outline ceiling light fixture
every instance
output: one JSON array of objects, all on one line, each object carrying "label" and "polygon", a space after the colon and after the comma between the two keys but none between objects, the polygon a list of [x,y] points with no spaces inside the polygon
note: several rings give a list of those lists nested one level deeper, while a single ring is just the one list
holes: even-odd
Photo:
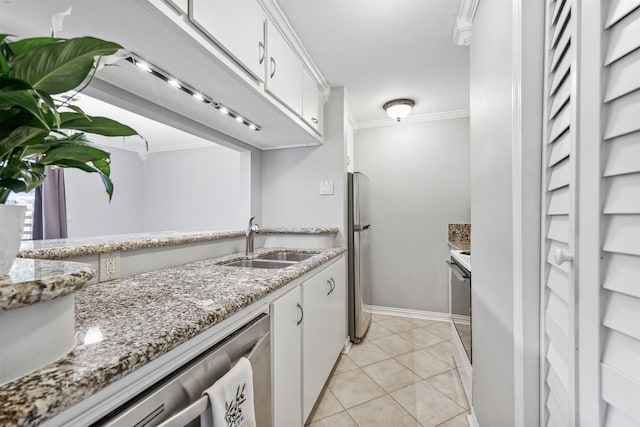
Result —
[{"label": "ceiling light fixture", "polygon": [[135,54],[129,51],[129,56],[125,57],[126,61],[136,65],[141,69],[166,82],[170,85],[193,97],[193,98],[206,104],[209,104],[222,113],[234,119],[239,123],[243,124],[252,130],[257,131],[261,130],[260,126],[250,121],[243,116],[233,110],[218,102],[213,101],[212,99],[196,89],[178,80],[160,68],[145,61]]},{"label": "ceiling light fixture", "polygon": [[399,99],[395,99],[387,102],[383,105],[383,108],[390,117],[398,122],[402,119],[406,117],[411,113],[412,109],[415,105],[415,101],[411,99],[403,98]]}]

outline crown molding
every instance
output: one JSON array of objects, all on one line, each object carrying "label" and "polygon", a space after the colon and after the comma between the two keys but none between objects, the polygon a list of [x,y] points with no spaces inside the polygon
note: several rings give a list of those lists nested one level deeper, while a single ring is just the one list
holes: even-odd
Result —
[{"label": "crown molding", "polygon": [[453,40],[455,44],[462,46],[469,46],[471,42],[472,30],[472,26],[479,0],[460,0],[460,3],[453,30]]},{"label": "crown molding", "polygon": [[267,16],[280,31],[302,62],[304,67],[307,69],[325,97],[329,95],[329,85],[321,72],[306,49],[291,25],[285,14],[275,0],[257,0],[261,4]]},{"label": "crown molding", "polygon": [[379,127],[396,126],[404,124],[417,123],[435,121],[462,118],[469,117],[470,113],[470,109],[464,109],[460,110],[454,110],[441,112],[416,115],[411,115],[404,119],[399,123],[390,118],[384,119],[360,122],[357,123],[357,129],[375,128]]}]

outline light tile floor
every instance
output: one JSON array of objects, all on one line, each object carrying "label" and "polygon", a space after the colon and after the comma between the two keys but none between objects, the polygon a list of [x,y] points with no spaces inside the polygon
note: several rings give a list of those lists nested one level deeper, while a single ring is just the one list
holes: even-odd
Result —
[{"label": "light tile floor", "polygon": [[450,323],[383,315],[373,315],[370,329],[363,343],[352,346],[348,355],[341,355],[309,419],[308,427],[374,427],[379,426],[468,427],[466,415],[470,410],[453,359],[453,348]]}]

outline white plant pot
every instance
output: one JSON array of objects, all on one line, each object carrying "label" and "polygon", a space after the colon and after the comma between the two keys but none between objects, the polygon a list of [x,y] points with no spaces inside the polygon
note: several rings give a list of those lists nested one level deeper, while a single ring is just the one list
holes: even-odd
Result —
[{"label": "white plant pot", "polygon": [[26,208],[25,206],[0,204],[0,277],[7,275],[11,268],[18,253],[23,233]]}]

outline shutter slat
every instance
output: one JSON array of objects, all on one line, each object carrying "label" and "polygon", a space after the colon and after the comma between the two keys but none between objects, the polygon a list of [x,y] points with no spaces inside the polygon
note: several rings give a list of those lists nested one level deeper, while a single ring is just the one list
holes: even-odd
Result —
[{"label": "shutter slat", "polygon": [[547,238],[569,244],[569,216],[554,216],[550,218],[548,231],[547,234]]},{"label": "shutter slat", "polygon": [[[604,214],[640,214],[640,172],[633,174],[629,174],[605,179],[608,186],[606,193],[606,199],[604,205]],[[640,228],[640,219],[637,225]]]},{"label": "shutter slat", "polygon": [[547,258],[547,262],[553,266],[568,274],[570,271],[570,263],[563,263],[560,265],[556,265],[553,254],[555,254],[556,250],[559,249],[568,252],[568,245],[560,242],[555,241],[551,241],[551,243],[549,246],[549,250]]},{"label": "shutter slat", "polygon": [[640,340],[640,299],[630,296],[612,292],[608,294],[608,299],[604,308],[603,325],[610,329],[617,331],[637,340]]},{"label": "shutter slat", "polygon": [[571,85],[569,79],[565,79],[563,83],[557,92],[553,97],[553,99],[550,110],[549,120],[553,120],[564,105],[569,101],[571,90]]},{"label": "shutter slat", "polygon": [[561,383],[554,370],[550,369],[547,376],[547,382],[552,393],[560,408],[564,419],[567,420],[569,419],[569,400],[567,394],[562,392],[563,391],[563,387]]},{"label": "shutter slat", "polygon": [[565,133],[552,144],[551,149],[551,153],[548,166],[550,167],[556,164],[569,156],[570,150],[570,133]]},{"label": "shutter slat", "polygon": [[554,346],[551,342],[548,347],[546,358],[549,363],[550,367],[549,369],[553,369],[562,386],[563,387],[559,390],[553,392],[565,392],[568,397],[569,381],[569,374],[567,366],[559,355]]},{"label": "shutter slat", "polygon": [[552,83],[550,89],[550,95],[554,95],[559,86],[563,82],[570,70],[571,63],[571,59],[570,55],[565,55],[560,62],[557,67],[554,73]]},{"label": "shutter slat", "polygon": [[602,362],[613,368],[636,381],[640,381],[640,341],[612,330],[607,330]]},{"label": "shutter slat", "polygon": [[553,142],[560,136],[570,127],[571,113],[571,109],[567,106],[565,106],[552,122],[551,127],[551,131],[549,137],[549,143]]},{"label": "shutter slat", "polygon": [[571,169],[570,158],[567,158],[560,163],[554,166],[551,170],[551,174],[549,180],[548,190],[551,191],[563,187],[568,186],[570,182],[570,177]]},{"label": "shutter slat", "polygon": [[554,26],[555,25],[562,10],[566,3],[566,1],[564,0],[560,0],[562,1],[557,1],[555,5],[551,22]]},{"label": "shutter slat", "polygon": [[568,186],[552,191],[550,198],[547,214],[550,215],[568,215],[569,213],[570,195]]},{"label": "shutter slat", "polygon": [[569,31],[565,31],[559,41],[553,52],[551,63],[550,71],[555,71],[558,65],[560,60],[567,54],[570,43],[570,39],[571,39]]},{"label": "shutter slat", "polygon": [[569,280],[567,274],[556,268],[550,268],[549,275],[547,281],[547,285],[563,302],[568,303],[569,299],[569,287],[568,282]]},{"label": "shutter slat", "polygon": [[605,29],[611,26],[616,23],[625,16],[640,6],[640,0],[611,0],[608,2],[609,8],[608,6],[607,16],[605,20]]},{"label": "shutter slat", "polygon": [[636,90],[640,89],[640,48],[609,66],[607,82],[605,93],[604,101],[607,102],[630,93]]},{"label": "shutter slat", "polygon": [[605,133],[605,139],[609,139],[630,133],[640,131],[640,91],[637,91],[609,103],[610,108],[608,114],[608,118]]},{"label": "shutter slat", "polygon": [[561,407],[557,401],[553,392],[550,392],[547,401],[547,409],[549,410],[549,414],[554,426],[568,426],[567,420],[563,416],[563,412]]},{"label": "shutter slat", "polygon": [[628,15],[609,29],[609,39],[605,57],[605,65],[608,65],[621,58],[627,54],[640,47],[640,37],[637,36],[640,34],[640,9],[636,9],[635,11]]},{"label": "shutter slat", "polygon": [[609,176],[618,175],[636,172],[640,172],[640,133],[637,132],[607,141],[609,142],[605,146],[608,152],[604,172],[604,176]]},{"label": "shutter slat", "polygon": [[604,243],[604,250],[608,252],[612,252],[633,255],[640,255],[640,215],[613,215],[608,218],[609,222],[606,232]]},{"label": "shutter slat", "polygon": [[618,410],[614,407],[609,407],[606,412],[606,417],[604,423],[604,427],[640,427],[640,422],[633,421],[629,418],[622,412]]},{"label": "shutter slat", "polygon": [[571,357],[568,337],[561,328],[550,313],[547,313],[546,318],[546,330],[545,332],[549,338],[551,342],[553,342],[555,347],[559,355],[564,361],[567,365]]},{"label": "shutter slat", "polygon": [[567,27],[568,21],[571,11],[571,7],[570,2],[567,2],[560,12],[558,20],[554,26],[553,30],[553,34],[551,42],[551,45],[554,49],[558,43],[559,39],[563,33],[571,31]]},{"label": "shutter slat", "polygon": [[618,254],[605,254],[605,273],[603,283],[603,287],[606,289],[640,298],[640,286],[638,286],[638,272],[640,272],[640,257],[630,255]]},{"label": "shutter slat", "polygon": [[606,402],[622,411],[626,416],[636,422],[640,422],[640,383],[628,377],[616,370],[606,364],[602,364],[602,397]]},{"label": "shutter slat", "polygon": [[[558,297],[554,293],[550,293],[546,311],[548,316],[552,318],[559,330],[554,332],[558,332],[561,334],[554,337],[559,338],[563,335],[563,341],[554,342],[560,354],[563,358],[563,360],[568,361],[567,352],[562,347],[566,342],[566,338],[569,333],[569,310],[567,304]],[[547,334],[554,326],[547,328]]]}]

